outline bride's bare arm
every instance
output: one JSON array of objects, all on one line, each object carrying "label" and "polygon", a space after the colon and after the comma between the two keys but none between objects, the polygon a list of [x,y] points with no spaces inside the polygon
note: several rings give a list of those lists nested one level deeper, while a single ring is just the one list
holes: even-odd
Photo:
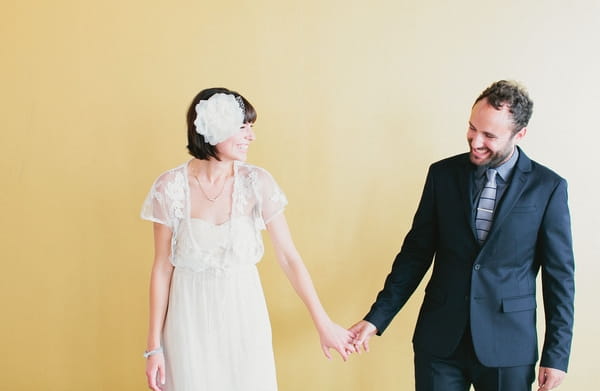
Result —
[{"label": "bride's bare arm", "polygon": [[275,249],[276,256],[279,263],[290,282],[310,313],[321,340],[321,346],[326,357],[331,358],[328,348],[333,348],[341,355],[344,360],[348,359],[348,354],[354,352],[353,340],[354,334],[331,321],[319,299],[309,273],[302,260],[293,242],[288,225],[283,212],[271,219],[267,226],[270,237]]},{"label": "bride's bare arm", "polygon": [[[169,258],[171,250],[171,230],[166,226],[158,223],[154,223],[154,261],[152,269],[150,287],[150,295],[149,328],[147,344],[147,351],[152,351],[161,348],[161,336],[167,309],[171,277],[173,271],[173,267]],[[146,366],[146,374],[149,387],[155,391],[160,391],[161,385],[165,383],[166,378],[164,357],[162,352],[148,356]]]}]

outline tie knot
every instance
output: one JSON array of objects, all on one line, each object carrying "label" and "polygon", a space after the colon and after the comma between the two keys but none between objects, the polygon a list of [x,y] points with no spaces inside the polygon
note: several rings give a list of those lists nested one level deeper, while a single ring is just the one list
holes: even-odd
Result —
[{"label": "tie knot", "polygon": [[486,172],[488,183],[494,183],[495,185],[496,180],[496,176],[497,172],[495,169],[488,169]]}]

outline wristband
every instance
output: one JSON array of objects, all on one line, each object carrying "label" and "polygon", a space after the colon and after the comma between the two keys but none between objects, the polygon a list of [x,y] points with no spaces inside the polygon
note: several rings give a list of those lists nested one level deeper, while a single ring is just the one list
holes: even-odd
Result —
[{"label": "wristband", "polygon": [[158,348],[153,350],[147,351],[144,352],[143,355],[144,358],[148,358],[148,357],[156,354],[161,353],[163,352],[163,348],[161,347]]}]

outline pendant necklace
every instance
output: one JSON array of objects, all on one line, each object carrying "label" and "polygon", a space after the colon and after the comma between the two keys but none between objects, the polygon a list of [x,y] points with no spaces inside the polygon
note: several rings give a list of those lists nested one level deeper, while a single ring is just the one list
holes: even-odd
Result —
[{"label": "pendant necklace", "polygon": [[221,189],[216,196],[210,198],[202,186],[198,177],[194,176],[196,180],[201,191],[207,200],[211,202],[215,202],[222,194],[224,190],[225,186],[227,182],[227,179],[225,179],[223,185]]}]

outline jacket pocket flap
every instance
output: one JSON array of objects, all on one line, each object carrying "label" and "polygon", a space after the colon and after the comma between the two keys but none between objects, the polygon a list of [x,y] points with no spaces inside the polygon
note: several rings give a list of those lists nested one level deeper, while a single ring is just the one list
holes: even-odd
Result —
[{"label": "jacket pocket flap", "polygon": [[502,306],[503,312],[513,312],[520,311],[531,310],[536,308],[536,300],[534,295],[527,296],[510,298],[506,298],[502,300]]}]

